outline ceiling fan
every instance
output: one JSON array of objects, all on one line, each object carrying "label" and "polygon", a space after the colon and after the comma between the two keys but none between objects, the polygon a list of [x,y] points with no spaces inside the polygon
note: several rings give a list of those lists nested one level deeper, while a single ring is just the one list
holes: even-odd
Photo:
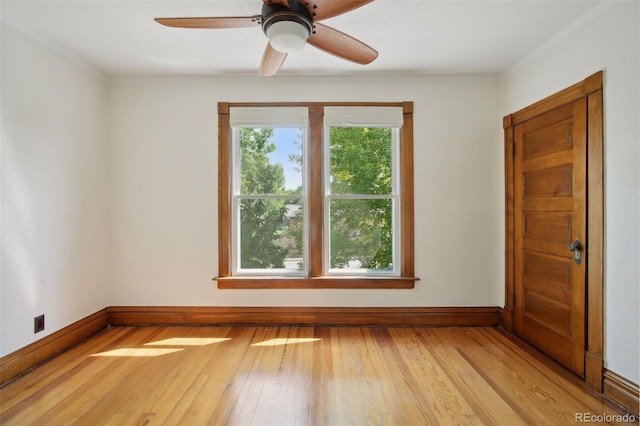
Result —
[{"label": "ceiling fan", "polygon": [[307,43],[321,50],[346,60],[365,65],[377,58],[378,52],[364,43],[344,33],[319,22],[342,14],[368,4],[374,0],[263,0],[262,11],[260,15],[241,17],[198,17],[176,18],[155,18],[156,22],[169,27],[204,29],[217,29],[242,28],[260,26],[269,40],[264,52],[260,68],[260,76],[272,76],[278,72],[288,54],[301,50]]}]

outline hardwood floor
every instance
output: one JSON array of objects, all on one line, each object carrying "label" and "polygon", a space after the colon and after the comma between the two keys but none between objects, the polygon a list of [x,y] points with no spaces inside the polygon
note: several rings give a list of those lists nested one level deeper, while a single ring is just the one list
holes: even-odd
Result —
[{"label": "hardwood floor", "polygon": [[411,425],[436,424],[558,425],[579,423],[588,418],[621,425],[625,413],[605,401],[566,371],[496,328],[352,327],[111,327],[0,389],[0,425],[156,425],[199,425],[203,424],[266,425],[312,424],[325,425]]}]

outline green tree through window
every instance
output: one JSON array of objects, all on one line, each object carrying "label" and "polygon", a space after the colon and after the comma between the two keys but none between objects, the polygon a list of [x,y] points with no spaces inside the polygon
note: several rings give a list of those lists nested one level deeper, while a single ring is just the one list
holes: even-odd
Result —
[{"label": "green tree through window", "polygon": [[359,268],[379,270],[393,269],[392,203],[390,198],[367,198],[366,196],[390,196],[392,192],[392,134],[390,128],[346,127],[331,127],[330,132],[330,178],[331,194],[347,196],[361,196],[357,199],[347,198],[335,198],[330,201],[331,244],[331,268],[344,268],[351,262],[359,262]]},{"label": "green tree through window", "polygon": [[[240,211],[241,268],[259,269],[266,268],[282,267],[287,250],[277,244],[277,238],[284,231],[286,206],[282,200],[269,198],[246,199],[241,200]],[[241,128],[240,133],[240,193],[250,195],[282,194],[284,190],[284,171],[282,165],[272,163],[267,155],[275,150],[275,146],[271,139],[273,135],[273,129],[259,129]]]},{"label": "green tree through window", "polygon": [[[391,270],[393,262],[392,207],[391,200],[387,198],[362,198],[358,199],[335,199],[330,202],[331,242],[331,268],[345,268],[350,262],[357,261],[362,269]],[[349,196],[388,195],[392,193],[392,167],[391,128],[371,128],[345,127],[330,129],[330,169],[332,194]],[[301,214],[287,216],[287,207],[296,204],[291,200],[267,198],[253,199],[243,199],[241,203],[241,268],[254,269],[281,268],[289,251],[282,243],[283,238],[289,238],[295,247],[303,247]],[[284,190],[284,171],[281,164],[272,162],[268,156],[275,150],[273,129],[260,129],[242,128],[240,132],[240,194],[259,195],[286,195],[300,194],[301,188]],[[298,171],[302,170],[303,159],[301,154],[293,154],[288,157],[297,165]]]}]

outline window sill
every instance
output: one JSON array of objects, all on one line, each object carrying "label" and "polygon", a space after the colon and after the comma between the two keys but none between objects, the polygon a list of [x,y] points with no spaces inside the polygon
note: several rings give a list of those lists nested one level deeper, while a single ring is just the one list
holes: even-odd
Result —
[{"label": "window sill", "polygon": [[231,277],[217,277],[212,279],[217,282],[218,289],[411,289],[415,287],[415,282],[420,279],[416,277],[333,277],[275,277],[243,277],[233,276]]}]

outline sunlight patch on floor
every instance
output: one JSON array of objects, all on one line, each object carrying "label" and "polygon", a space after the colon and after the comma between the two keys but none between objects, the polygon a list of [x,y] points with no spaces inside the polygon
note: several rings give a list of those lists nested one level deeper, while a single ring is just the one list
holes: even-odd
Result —
[{"label": "sunlight patch on floor", "polygon": [[276,338],[268,340],[259,343],[255,343],[250,346],[275,346],[291,344],[304,343],[317,341],[322,340],[319,338]]},{"label": "sunlight patch on floor", "polygon": [[181,348],[120,348],[109,351],[98,353],[90,355],[96,357],[151,357],[160,356],[185,350]]},{"label": "sunlight patch on floor", "polygon": [[203,346],[218,343],[225,341],[231,340],[231,338],[207,338],[185,337],[176,337],[148,343],[145,344],[145,346],[153,345],[154,346]]}]

